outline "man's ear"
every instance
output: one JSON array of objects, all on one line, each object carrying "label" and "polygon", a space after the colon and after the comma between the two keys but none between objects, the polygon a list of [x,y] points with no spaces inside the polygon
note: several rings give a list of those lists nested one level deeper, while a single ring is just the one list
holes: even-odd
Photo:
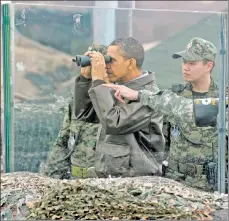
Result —
[{"label": "man's ear", "polygon": [[127,61],[129,62],[128,69],[132,69],[136,67],[136,60],[133,58],[131,58]]},{"label": "man's ear", "polygon": [[214,62],[210,61],[207,63],[208,70],[209,68],[210,72],[214,67]]}]

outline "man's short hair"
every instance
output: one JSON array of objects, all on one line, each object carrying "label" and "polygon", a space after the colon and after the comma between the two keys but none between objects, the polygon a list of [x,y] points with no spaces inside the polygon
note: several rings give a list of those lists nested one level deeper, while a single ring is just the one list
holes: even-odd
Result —
[{"label": "man's short hair", "polygon": [[144,60],[145,52],[144,54],[144,49],[141,43],[137,40],[131,37],[127,37],[129,38],[120,38],[113,41],[110,45],[111,46],[119,46],[121,51],[123,52],[123,57],[127,59],[132,58],[134,58],[136,61],[136,66],[139,68],[141,68],[143,64]]}]

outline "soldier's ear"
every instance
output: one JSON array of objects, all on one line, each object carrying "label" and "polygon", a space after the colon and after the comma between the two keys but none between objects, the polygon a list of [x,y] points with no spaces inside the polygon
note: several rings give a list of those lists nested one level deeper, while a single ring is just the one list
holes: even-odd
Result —
[{"label": "soldier's ear", "polygon": [[206,65],[207,65],[207,68],[210,72],[214,67],[214,62],[210,61],[208,61]]}]

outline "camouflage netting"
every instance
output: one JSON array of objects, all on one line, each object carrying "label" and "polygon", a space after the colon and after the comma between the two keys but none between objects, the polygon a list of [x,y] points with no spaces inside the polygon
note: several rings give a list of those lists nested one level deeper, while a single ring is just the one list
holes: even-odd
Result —
[{"label": "camouflage netting", "polygon": [[110,220],[125,219],[130,220],[149,219],[147,220],[162,219],[176,220],[181,219],[210,220],[216,217],[217,213],[223,211],[226,215],[222,219],[227,219],[228,197],[226,194],[208,193],[195,190],[171,180],[159,177],[114,178],[100,179],[68,180],[58,180],[38,175],[40,174],[18,172],[18,173],[3,174],[1,178],[1,219],[5,220],[8,219],[47,219],[74,220],[78,219],[95,220],[106,219]]},{"label": "camouflage netting", "polygon": [[44,103],[40,104],[18,103],[15,105],[14,120],[14,153],[15,171],[23,171],[38,172],[40,163],[46,159],[47,154],[54,142],[57,137],[63,118],[65,109],[67,106],[67,100],[60,97],[56,102],[52,102],[45,104]]}]

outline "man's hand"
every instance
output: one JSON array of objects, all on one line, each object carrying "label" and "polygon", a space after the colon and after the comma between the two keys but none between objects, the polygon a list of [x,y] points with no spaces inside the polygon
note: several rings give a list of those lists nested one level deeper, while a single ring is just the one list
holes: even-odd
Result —
[{"label": "man's hand", "polygon": [[138,98],[138,91],[133,90],[125,86],[121,85],[107,84],[103,84],[103,86],[114,89],[115,91],[116,89],[115,96],[120,102],[125,103],[125,100],[124,102],[123,97],[128,99],[129,100],[137,100]]},{"label": "man's hand", "polygon": [[[86,78],[91,79],[91,66],[87,66],[85,67],[81,67],[81,74]],[[85,53],[84,56],[89,56],[91,52],[92,51],[89,51]]]},{"label": "man's hand", "polygon": [[96,80],[104,80],[104,78],[106,75],[106,66],[105,62],[104,57],[100,52],[92,52],[88,55],[91,57],[91,67],[92,65],[91,72],[92,79],[93,81]]}]

